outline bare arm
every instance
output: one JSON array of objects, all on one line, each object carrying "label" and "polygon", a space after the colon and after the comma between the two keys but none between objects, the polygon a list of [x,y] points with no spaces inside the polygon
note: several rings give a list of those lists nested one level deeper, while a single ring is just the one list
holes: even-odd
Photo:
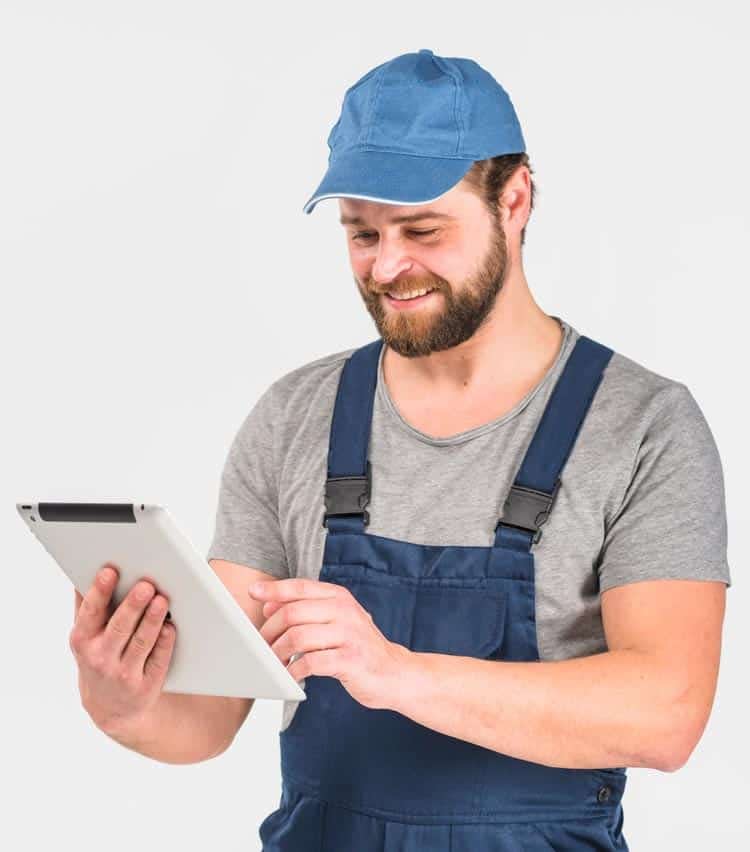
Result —
[{"label": "bare arm", "polygon": [[576,768],[634,766],[673,771],[683,766],[702,735],[713,703],[719,666],[722,624],[725,606],[725,585],[721,582],[677,580],[641,581],[608,590],[602,594],[602,611],[608,651],[594,655],[560,661],[528,662],[489,661],[442,654],[409,653],[404,664],[401,693],[394,696],[391,707],[430,728],[516,757],[553,766]]},{"label": "bare arm", "polygon": [[[100,575],[84,598],[76,591],[76,624],[71,632],[71,647],[79,662],[79,687],[83,703],[98,728],[123,746],[164,763],[183,764],[207,760],[220,754],[230,745],[249,712],[254,699],[160,692],[171,656],[171,638],[158,636],[166,610],[165,600],[162,613],[152,614],[146,604],[135,601],[132,589],[108,623],[106,630],[97,632],[96,625],[106,622],[106,609],[114,587],[107,588]],[[265,620],[262,611],[263,601],[256,601],[247,593],[250,585],[256,579],[267,581],[275,579],[266,572],[222,560],[211,560],[209,563],[245,612],[259,630]],[[141,666],[123,664],[127,654],[137,654],[140,646]],[[115,638],[111,640],[109,662],[103,640],[107,629]],[[112,649],[111,641],[129,642],[121,652]],[[142,712],[128,712],[141,700],[146,706]],[[149,688],[156,699],[148,701]],[[145,614],[139,625],[138,620],[145,607]]]}]

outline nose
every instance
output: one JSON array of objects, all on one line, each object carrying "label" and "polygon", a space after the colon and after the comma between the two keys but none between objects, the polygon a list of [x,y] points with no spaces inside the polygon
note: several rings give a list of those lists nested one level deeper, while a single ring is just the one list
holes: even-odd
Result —
[{"label": "nose", "polygon": [[379,241],[376,258],[371,269],[371,277],[377,284],[385,284],[390,282],[402,273],[412,267],[413,261],[406,255],[401,242],[397,239],[388,240],[382,237]]}]

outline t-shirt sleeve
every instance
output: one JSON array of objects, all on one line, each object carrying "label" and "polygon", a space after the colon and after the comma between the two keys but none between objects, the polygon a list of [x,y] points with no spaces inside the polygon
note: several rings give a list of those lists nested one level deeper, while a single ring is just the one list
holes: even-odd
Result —
[{"label": "t-shirt sleeve", "polygon": [[613,586],[649,579],[668,579],[720,580],[731,587],[730,571],[727,559],[727,526],[723,470],[717,446],[703,414],[687,386],[675,381],[664,394],[663,400],[640,441],[629,482],[620,507],[607,521],[598,567],[601,592]]},{"label": "t-shirt sleeve", "polygon": [[258,400],[237,431],[231,444],[221,473],[214,535],[207,554],[207,560],[214,558],[230,561],[265,571],[278,578],[285,578],[289,576],[278,511],[278,473],[276,449],[274,440],[276,419],[274,400],[274,387],[272,384]]}]

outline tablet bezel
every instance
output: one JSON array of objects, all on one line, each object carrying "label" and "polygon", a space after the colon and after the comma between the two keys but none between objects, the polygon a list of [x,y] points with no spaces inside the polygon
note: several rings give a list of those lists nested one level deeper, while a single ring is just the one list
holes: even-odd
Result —
[{"label": "tablet bezel", "polygon": [[99,499],[94,500],[20,501],[15,506],[27,526],[82,595],[88,591],[98,570],[109,561],[118,567],[120,575],[112,600],[115,608],[138,579],[147,578],[170,600],[169,611],[177,629],[177,638],[162,691],[283,700],[305,700],[305,694],[213,569],[183,533],[163,504]]}]

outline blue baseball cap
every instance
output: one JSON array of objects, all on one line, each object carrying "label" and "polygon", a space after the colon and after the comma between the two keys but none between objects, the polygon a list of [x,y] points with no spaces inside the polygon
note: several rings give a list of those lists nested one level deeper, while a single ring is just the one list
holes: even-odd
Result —
[{"label": "blue baseball cap", "polygon": [[438,56],[427,48],[417,52],[403,54],[373,68],[346,90],[340,116],[328,135],[328,168],[319,186],[303,207],[303,212],[310,214],[320,200],[335,197],[349,197],[399,205],[423,204],[436,199],[457,184],[476,161],[499,155],[525,152],[525,143],[517,116],[508,94],[492,75],[472,59]]}]

